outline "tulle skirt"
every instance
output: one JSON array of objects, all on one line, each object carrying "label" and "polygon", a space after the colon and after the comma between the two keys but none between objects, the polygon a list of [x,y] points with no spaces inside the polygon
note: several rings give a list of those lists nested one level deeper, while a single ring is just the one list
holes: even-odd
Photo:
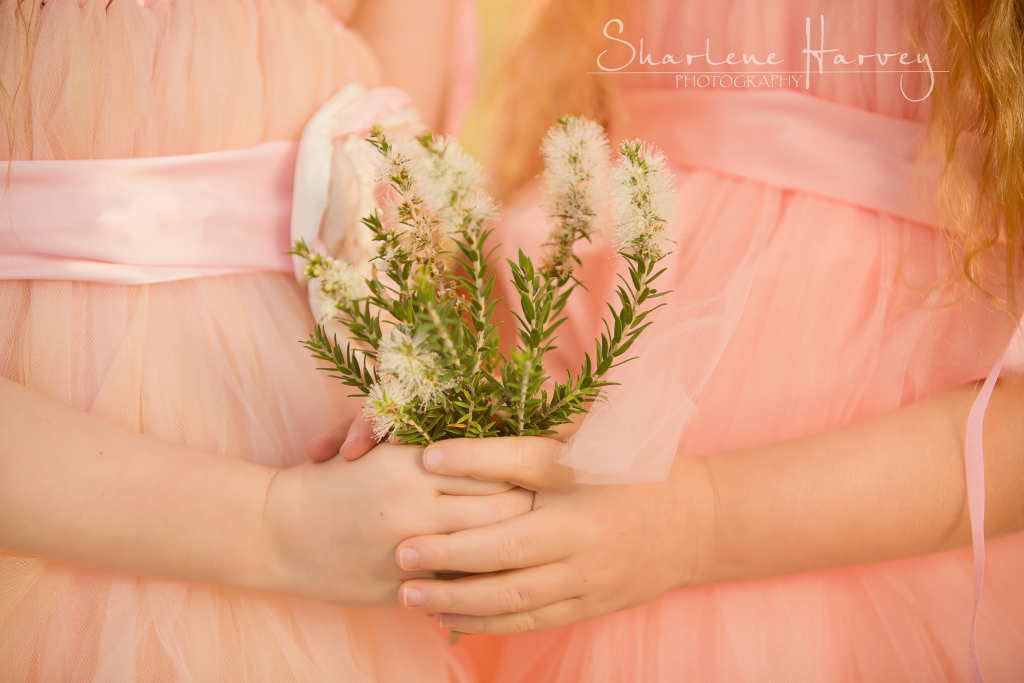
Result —
[{"label": "tulle skirt", "polygon": [[[0,281],[0,375],[83,411],[165,441],[185,445],[217,457],[237,458],[273,467],[288,467],[303,462],[305,442],[338,419],[345,391],[336,380],[327,379],[299,343],[313,326],[303,292],[288,275],[223,276],[136,287],[52,281]],[[300,599],[92,569],[0,550],[0,681],[367,681],[435,681],[468,680],[462,651],[447,645],[447,635],[429,618],[400,609],[353,610]]]},{"label": "tulle skirt", "polygon": [[[3,160],[94,159],[180,155],[245,148],[273,140],[296,140],[317,108],[347,82],[378,85],[381,71],[365,42],[316,0],[165,1],[109,0],[0,1],[0,83],[13,101],[0,119]],[[303,462],[305,442],[339,419],[345,389],[322,373],[299,342],[313,329],[305,293],[289,275],[249,275],[131,286],[67,282],[0,280],[0,374],[63,403],[147,435],[221,457],[238,458],[274,468]],[[351,610],[298,599],[91,569],[0,550],[0,681],[277,681],[467,681],[466,663],[429,618],[399,609]]]},{"label": "tulle skirt", "polygon": [[[630,350],[641,358],[621,367],[622,375],[683,371],[680,384],[653,398],[666,411],[696,395],[676,457],[706,454],[800,437],[876,415],[986,376],[1010,335],[1013,321],[965,286],[942,286],[950,274],[948,241],[937,229],[805,193],[781,190],[708,171],[678,169],[681,216],[661,288],[675,291],[668,308],[646,333],[653,342]],[[496,680],[502,683],[741,681],[965,681],[973,583],[971,551],[967,548],[932,556],[765,580],[679,589],[645,606],[552,631],[506,638]],[[978,633],[981,666],[987,682],[1024,680],[1024,533],[990,541]],[[557,378],[563,367],[578,368],[584,351],[590,352],[623,265],[615,259],[607,237],[577,248],[584,262],[577,274],[588,289],[575,291],[549,368]],[[511,205],[495,239],[505,256],[540,254],[546,223],[535,191],[527,191]],[[663,334],[672,334],[672,358],[643,359]],[[715,307],[714,324],[701,325],[702,304],[725,298],[727,305]],[[615,423],[630,438],[642,439],[648,424]],[[692,312],[678,329],[668,328],[673,308]]]}]

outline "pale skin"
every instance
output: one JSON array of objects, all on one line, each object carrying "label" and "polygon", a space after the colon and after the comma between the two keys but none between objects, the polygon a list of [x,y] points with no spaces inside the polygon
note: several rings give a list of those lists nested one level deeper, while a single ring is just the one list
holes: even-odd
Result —
[{"label": "pale skin", "polygon": [[[120,571],[306,597],[328,603],[355,606],[393,605],[402,580],[427,574],[400,570],[391,559],[399,541],[413,535],[451,532],[509,518],[530,509],[534,494],[505,485],[426,473],[420,462],[420,448],[384,445],[356,463],[341,459],[278,470],[244,462],[246,453],[209,454],[156,440],[68,407],[9,380],[0,377],[0,546],[8,551]],[[366,31],[364,37],[375,54],[387,53],[380,70],[399,85],[415,82],[413,97],[426,112],[427,123],[440,117],[449,42],[445,30],[422,30],[427,22],[450,22],[450,1],[373,0],[371,10],[347,1],[333,3],[342,20]],[[374,28],[374,21],[409,22],[418,29],[417,47],[425,56],[405,75],[384,33]],[[352,400],[343,407],[341,429],[347,429],[359,406]],[[364,453],[373,442],[367,436],[348,445]],[[313,440],[309,454],[323,460],[322,441]],[[368,83],[380,76],[367,73]]]},{"label": "pale skin", "polygon": [[413,533],[447,533],[510,518],[530,509],[534,494],[510,486],[428,473],[421,467],[419,447],[382,445],[356,463],[339,459],[278,470],[165,443],[73,409],[5,379],[0,379],[0,547],[36,556],[127,572],[299,596],[333,604],[368,607],[394,604],[400,581],[418,575],[399,569],[392,560],[396,544]]},{"label": "pale skin", "polygon": [[[640,485],[579,486],[572,472],[556,463],[559,442],[545,437],[442,441],[424,451],[423,465],[432,472],[511,482],[538,492],[534,508],[527,514],[490,526],[450,534],[413,537],[399,544],[394,561],[407,570],[463,571],[482,574],[451,581],[412,579],[402,584],[399,599],[409,609],[437,613],[440,625],[462,632],[505,635],[554,628],[644,604],[672,590],[701,584],[761,578],[935,553],[967,545],[971,539],[963,456],[967,417],[978,388],[964,387],[856,424],[788,442],[701,457],[677,456],[667,481]],[[1024,381],[999,381],[985,418],[986,535],[989,540],[1024,529]],[[357,421],[352,432],[366,429]]]},{"label": "pale skin", "polygon": [[444,115],[444,96],[451,51],[454,4],[453,0],[433,0],[429,2],[412,2],[408,0],[327,0],[327,5],[348,25],[357,31],[370,45],[383,82],[400,88],[410,95],[417,108],[421,120],[429,129],[438,130]]}]

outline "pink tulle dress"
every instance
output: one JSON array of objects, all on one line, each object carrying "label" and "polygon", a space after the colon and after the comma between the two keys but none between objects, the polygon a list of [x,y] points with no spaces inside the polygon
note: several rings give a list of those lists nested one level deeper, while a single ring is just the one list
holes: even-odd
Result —
[{"label": "pink tulle dress", "polygon": [[[926,74],[900,77],[900,55],[922,53],[911,40],[924,3],[877,0],[653,0],[633,4],[623,32],[607,29],[637,50],[633,62],[618,73],[586,77],[619,79],[626,111],[611,133],[611,144],[637,136],[663,148],[677,176],[680,211],[662,288],[675,291],[654,325],[629,353],[641,358],[619,368],[609,402],[597,406],[566,456],[587,481],[620,481],[661,479],[671,459],[775,442],[838,427],[986,377],[1011,336],[1012,320],[963,287],[939,287],[950,271],[947,241],[935,204],[935,160],[918,154],[930,103]],[[646,605],[560,629],[508,638],[503,642],[495,680],[502,683],[780,681],[967,681],[973,581],[971,548],[925,557],[764,580],[678,589]],[[977,635],[982,674],[987,682],[1024,680],[1024,533],[990,541]],[[606,236],[577,249],[584,263],[578,274],[588,291],[575,291],[550,369],[579,368],[584,351],[591,351],[621,266]],[[505,256],[540,254],[547,227],[536,188],[528,188],[510,203],[496,237]],[[824,16],[824,48],[839,50],[853,65],[834,67],[835,51],[826,54],[824,75],[813,64],[806,90],[807,27],[813,49],[819,49]],[[734,52],[736,65],[662,64],[663,56],[702,55],[707,47],[716,63]],[[623,65],[631,49],[608,39],[605,66]],[[884,67],[870,57],[860,66],[858,54],[895,53]],[[763,62],[774,51],[778,67],[741,62],[743,52]],[[693,76],[712,71],[732,74],[725,84]],[[1020,358],[1004,367],[1004,377],[1021,373]],[[685,76],[628,73],[653,71],[684,72]],[[940,55],[932,55],[933,69],[942,69]]]},{"label": "pink tulle dress", "polygon": [[[299,343],[314,325],[305,290],[297,286],[285,255],[297,140],[314,112],[346,84],[379,85],[379,68],[365,43],[314,0],[142,1],[130,0],[0,1],[0,80],[15,104],[0,115],[7,181],[0,242],[0,375],[83,411],[163,440],[221,456],[282,468],[303,462],[305,442],[336,421],[345,391],[323,375]],[[468,681],[466,664],[431,619],[402,610],[352,610],[291,598],[86,568],[0,550],[0,681],[331,681]]]}]

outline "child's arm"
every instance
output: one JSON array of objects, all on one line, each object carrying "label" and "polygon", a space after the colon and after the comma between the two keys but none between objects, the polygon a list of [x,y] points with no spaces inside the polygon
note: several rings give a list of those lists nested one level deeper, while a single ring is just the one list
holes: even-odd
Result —
[{"label": "child's arm", "polygon": [[[970,543],[971,535],[965,475],[964,452],[967,417],[978,391],[968,386],[850,426],[780,444],[706,457],[717,502],[713,561],[697,579],[704,582],[751,578],[914,556],[951,549]],[[988,407],[984,425],[986,498],[985,533],[991,539],[1024,529],[1024,381],[1000,381]]]},{"label": "child's arm", "polygon": [[259,588],[278,568],[271,566],[261,523],[265,496],[276,470],[225,457],[215,457],[138,434],[51,400],[16,383],[0,378],[0,546],[50,558],[132,572]]},{"label": "child's arm", "polygon": [[533,494],[503,486],[428,474],[421,467],[417,447],[383,446],[354,464],[341,460],[277,470],[161,442],[68,407],[0,377],[0,547],[48,558],[127,572],[291,594],[339,604],[366,606],[393,603],[400,580],[411,577],[387,559],[399,541],[414,530],[445,533],[483,523],[493,523],[529,509]]},{"label": "child's arm", "polygon": [[[704,457],[677,457],[668,481],[624,486],[576,486],[572,473],[557,464],[558,442],[536,437],[441,442],[424,453],[424,463],[435,472],[516,483],[543,492],[532,512],[490,528],[407,540],[399,546],[399,557],[419,559],[404,568],[490,573],[452,582],[413,580],[403,585],[403,595],[417,594],[419,610],[458,613],[447,617],[444,625],[460,631],[505,634],[528,630],[552,628],[642,604],[672,589],[695,584],[749,579],[915,556],[963,546],[971,539],[964,470],[964,439],[967,417],[978,390],[967,386],[855,424],[792,441]],[[998,383],[985,418],[986,533],[989,539],[1024,529],[1024,381]]]}]

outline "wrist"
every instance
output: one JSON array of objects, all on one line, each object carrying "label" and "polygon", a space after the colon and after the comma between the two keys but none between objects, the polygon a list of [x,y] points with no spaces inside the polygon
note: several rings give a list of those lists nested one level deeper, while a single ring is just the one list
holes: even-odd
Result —
[{"label": "wrist", "polygon": [[301,466],[277,470],[263,490],[263,501],[257,522],[260,531],[257,555],[254,565],[256,581],[255,589],[271,593],[297,595],[302,592],[297,590],[301,582],[293,559],[295,555],[292,548],[300,527],[302,481],[305,468]]},{"label": "wrist", "polygon": [[223,458],[231,465],[212,473],[211,484],[204,493],[217,499],[215,506],[216,517],[192,525],[191,530],[184,532],[189,536],[200,540],[205,550],[196,550],[195,555],[208,558],[205,568],[199,569],[189,578],[245,590],[274,591],[274,584],[271,579],[273,566],[267,545],[262,521],[267,493],[279,470]]},{"label": "wrist", "polygon": [[679,455],[676,459],[670,477],[673,489],[677,494],[677,516],[687,528],[676,531],[675,535],[681,541],[678,553],[680,571],[677,589],[714,582],[718,516],[718,499],[712,471],[704,457],[692,457]]}]

